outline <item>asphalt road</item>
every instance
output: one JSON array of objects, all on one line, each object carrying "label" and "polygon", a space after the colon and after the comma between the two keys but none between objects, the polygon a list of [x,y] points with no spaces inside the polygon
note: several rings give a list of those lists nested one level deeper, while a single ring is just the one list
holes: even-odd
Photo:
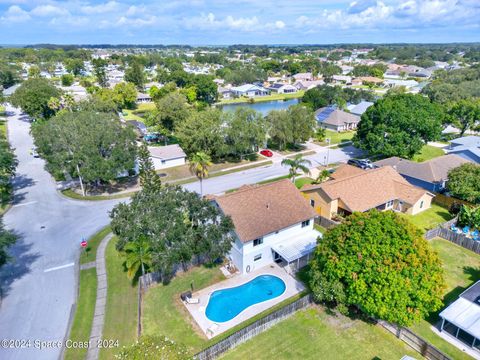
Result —
[{"label": "asphalt road", "polygon": [[[108,211],[121,200],[86,202],[64,198],[57,191],[53,179],[44,169],[44,160],[30,156],[29,150],[34,146],[29,134],[30,124],[27,118],[21,116],[17,110],[8,106],[7,110],[15,115],[8,117],[9,138],[19,160],[16,177],[14,181],[15,193],[14,205],[4,216],[5,225],[19,234],[20,239],[11,251],[14,261],[4,267],[0,273],[0,287],[3,293],[3,298],[0,307],[0,340],[5,339],[28,341],[23,343],[9,343],[13,348],[3,348],[0,342],[0,360],[30,360],[57,359],[62,351],[56,344],[64,339],[72,306],[75,301],[76,277],[74,264],[77,258],[81,239],[92,235],[109,222]],[[230,189],[288,174],[288,169],[277,162],[271,166],[257,168],[204,180],[203,193],[218,194]],[[344,161],[353,156],[359,156],[359,151],[352,147],[346,147],[341,149],[323,150],[315,155],[307,156],[312,162],[312,167],[324,164],[327,159],[330,163]],[[199,192],[200,186],[196,183],[185,184],[185,188]],[[42,342],[52,342],[44,345],[51,347],[41,349]]]},{"label": "asphalt road", "polygon": [[[19,234],[21,238],[12,250],[13,262],[5,266],[0,273],[0,284],[3,294],[3,298],[0,309],[0,339],[31,340],[31,344],[25,343],[25,348],[3,348],[0,343],[0,359],[30,360],[57,359],[61,353],[58,347],[43,349],[36,348],[34,341],[62,341],[66,333],[71,307],[75,300],[76,276],[73,264],[78,254],[82,237],[87,238],[108,223],[108,211],[118,201],[86,202],[67,199],[59,195],[51,177],[44,169],[44,160],[30,156],[29,151],[33,145],[29,132],[30,124],[26,119],[18,116],[18,111],[8,121],[10,143],[15,148],[19,163],[14,183],[15,189],[14,205],[4,216],[5,225]],[[15,111],[11,107],[6,111]]]}]

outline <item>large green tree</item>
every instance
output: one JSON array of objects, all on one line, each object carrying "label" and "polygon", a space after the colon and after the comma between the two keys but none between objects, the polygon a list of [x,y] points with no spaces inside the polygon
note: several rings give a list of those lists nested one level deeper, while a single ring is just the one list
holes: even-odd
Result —
[{"label": "large green tree", "polygon": [[79,180],[84,194],[85,190],[84,185],[98,186],[103,182],[112,181],[119,177],[122,172],[133,169],[136,155],[135,133],[131,127],[123,126],[115,115],[110,113],[100,113],[93,111],[80,111],[74,112],[61,113],[47,122],[33,127],[33,134],[39,153],[47,160],[47,168],[54,174],[66,173]]},{"label": "large green tree", "polygon": [[182,264],[185,268],[191,261],[199,262],[203,261],[211,262],[227,254],[232,245],[233,239],[232,232],[233,224],[230,218],[223,215],[218,208],[209,201],[200,197],[197,193],[188,191],[178,186],[163,185],[159,191],[154,193],[141,191],[135,194],[130,203],[120,203],[111,212],[111,224],[113,232],[118,236],[117,249],[122,251],[128,243],[144,239],[148,245],[152,256],[151,270],[160,272],[163,280],[168,280],[173,274],[176,265]]},{"label": "large green tree", "polygon": [[310,286],[316,300],[338,306],[339,311],[346,312],[348,307],[356,306],[369,316],[388,321],[404,326],[408,326],[442,307],[442,295],[445,288],[445,282],[441,262],[436,254],[424,238],[422,232],[406,219],[391,211],[382,212],[372,210],[366,213],[354,213],[338,226],[328,230],[318,244],[310,269]]},{"label": "large green tree", "polygon": [[11,180],[15,172],[17,161],[15,155],[8,142],[4,137],[0,137],[0,205],[2,205],[10,199],[11,189]]},{"label": "large green tree", "polygon": [[81,72],[85,70],[83,60],[79,58],[74,58],[70,59],[65,60],[65,67],[68,72],[71,73],[76,76],[80,75]]},{"label": "large green tree", "polygon": [[145,142],[142,143],[138,150],[139,176],[140,185],[142,186],[142,190],[146,192],[155,192],[159,190],[161,186],[161,180],[159,176],[155,171],[153,163],[147,146]]},{"label": "large green tree", "polygon": [[426,98],[420,95],[406,94],[389,95],[379,100],[362,115],[354,140],[354,145],[374,155],[395,156],[410,158],[421,151],[422,147],[429,141],[440,138],[444,114],[441,107],[432,103]]},{"label": "large green tree", "polygon": [[198,152],[203,152],[207,154],[211,157],[216,160],[220,159],[225,153],[225,139],[222,114],[220,110],[213,108],[208,108],[203,111],[197,111],[191,112],[190,116],[178,125],[176,129],[175,134],[179,141],[183,150],[190,156]]},{"label": "large green tree", "polygon": [[47,119],[54,115],[54,111],[48,107],[48,103],[51,98],[59,98],[61,94],[60,90],[55,87],[51,82],[46,79],[40,78],[35,78],[24,81],[16,90],[14,94],[9,98],[13,106],[21,108],[24,112],[35,119]]},{"label": "large green tree", "polygon": [[102,87],[107,87],[108,83],[108,80],[106,71],[107,61],[102,59],[94,59],[93,61],[92,59],[93,68],[93,72],[97,81],[98,85]]},{"label": "large green tree", "polygon": [[449,171],[448,176],[447,187],[449,191],[454,197],[474,203],[480,204],[480,165],[472,163],[467,163]]},{"label": "large green tree", "polygon": [[129,65],[125,72],[125,74],[124,78],[126,82],[130,82],[134,84],[139,90],[143,90],[143,89],[146,79],[144,72],[144,66],[137,60],[133,60]]},{"label": "large green tree", "polygon": [[244,107],[241,107],[232,112],[224,114],[226,130],[226,137],[225,142],[227,146],[227,150],[232,156],[241,158],[245,155],[255,152],[259,147],[264,146],[266,139],[266,122],[261,114],[252,109]]},{"label": "large green tree", "polygon": [[155,102],[156,108],[155,118],[153,118],[153,123],[149,123],[148,126],[156,125],[160,125],[167,130],[172,131],[186,119],[189,117],[191,109],[187,102],[185,96],[176,92],[174,92],[166,95]]},{"label": "large green tree", "polygon": [[460,129],[460,136],[463,136],[466,131],[472,129],[476,130],[480,128],[480,99],[463,99],[456,102],[451,105],[447,113],[451,116],[452,123]]},{"label": "large green tree", "polygon": [[137,91],[134,84],[126,82],[122,82],[115,85],[113,89],[114,100],[120,108],[134,109],[137,96]]}]

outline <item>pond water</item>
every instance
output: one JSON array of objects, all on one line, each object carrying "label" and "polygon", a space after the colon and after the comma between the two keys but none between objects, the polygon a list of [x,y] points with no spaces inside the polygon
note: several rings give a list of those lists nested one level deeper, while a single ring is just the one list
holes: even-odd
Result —
[{"label": "pond water", "polygon": [[218,106],[224,111],[228,112],[235,111],[239,107],[246,107],[251,108],[261,113],[265,116],[267,115],[269,111],[274,110],[282,110],[287,108],[292,105],[298,104],[299,99],[290,99],[285,101],[281,100],[269,101],[253,103],[228,104]]}]

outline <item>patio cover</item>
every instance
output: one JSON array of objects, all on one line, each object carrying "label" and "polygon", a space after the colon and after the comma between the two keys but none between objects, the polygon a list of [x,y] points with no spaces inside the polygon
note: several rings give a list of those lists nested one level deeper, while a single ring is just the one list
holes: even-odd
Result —
[{"label": "patio cover", "polygon": [[315,248],[317,244],[317,237],[323,237],[321,233],[315,230],[311,230],[306,233],[288,239],[284,242],[272,246],[272,249],[282,257],[286,261],[289,263],[294,261],[312,252]]},{"label": "patio cover", "polygon": [[453,303],[440,313],[440,317],[441,317],[478,339],[480,339],[480,306],[462,297],[460,297]]}]

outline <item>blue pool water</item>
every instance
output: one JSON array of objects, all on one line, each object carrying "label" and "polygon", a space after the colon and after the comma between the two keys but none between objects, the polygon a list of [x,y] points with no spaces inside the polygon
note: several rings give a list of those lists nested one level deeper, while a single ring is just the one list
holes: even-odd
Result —
[{"label": "blue pool water", "polygon": [[284,281],[277,277],[272,275],[261,275],[242,285],[241,286],[214,291],[210,297],[206,310],[206,315],[209,320],[216,322],[225,322],[231,320],[249,306],[275,298],[283,294],[286,288]]}]

